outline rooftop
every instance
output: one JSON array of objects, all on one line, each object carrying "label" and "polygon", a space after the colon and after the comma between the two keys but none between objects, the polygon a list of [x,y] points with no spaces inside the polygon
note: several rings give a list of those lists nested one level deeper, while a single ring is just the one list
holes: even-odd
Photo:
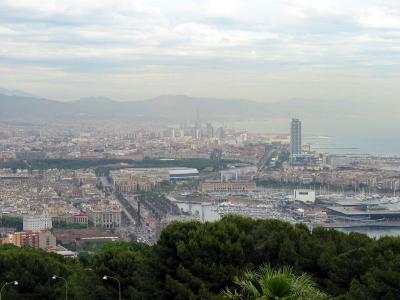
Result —
[{"label": "rooftop", "polygon": [[374,211],[368,210],[364,211],[362,210],[356,209],[352,207],[341,207],[331,206],[326,209],[336,212],[346,215],[389,215],[387,216],[396,215],[400,215],[400,211],[390,210],[372,210]]}]

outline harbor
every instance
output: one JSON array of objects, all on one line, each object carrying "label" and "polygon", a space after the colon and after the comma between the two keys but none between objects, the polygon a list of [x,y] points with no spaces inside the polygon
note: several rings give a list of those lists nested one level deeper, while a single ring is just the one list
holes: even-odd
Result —
[{"label": "harbor", "polygon": [[400,236],[400,197],[390,197],[373,194],[342,194],[334,193],[330,194],[317,192],[313,202],[304,202],[293,199],[293,191],[288,189],[259,189],[248,193],[234,192],[216,192],[194,196],[187,192],[183,198],[180,194],[179,200],[169,194],[169,199],[177,204],[181,211],[192,216],[195,221],[209,222],[218,220],[227,215],[233,214],[250,217],[254,219],[278,219],[293,223],[304,223],[311,229],[318,227],[333,228],[346,233],[353,232],[365,233],[371,237],[396,236]]}]

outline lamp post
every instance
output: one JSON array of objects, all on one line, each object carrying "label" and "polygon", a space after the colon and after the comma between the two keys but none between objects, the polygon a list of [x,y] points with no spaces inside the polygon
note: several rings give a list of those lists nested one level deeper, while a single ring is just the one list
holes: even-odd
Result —
[{"label": "lamp post", "polygon": [[19,284],[18,281],[13,281],[11,282],[7,282],[1,287],[0,292],[0,300],[2,299],[2,293],[4,288],[9,285],[15,285],[15,286]]},{"label": "lamp post", "polygon": [[118,292],[119,296],[118,298],[119,300],[123,299],[121,297],[121,284],[119,279],[118,278],[106,275],[104,275],[103,277],[103,281],[104,280],[112,279],[118,282],[118,290],[119,294]]},{"label": "lamp post", "polygon": [[65,300],[68,300],[68,283],[66,279],[62,277],[55,275],[53,275],[52,278],[53,280],[60,279],[64,281],[65,283]]}]

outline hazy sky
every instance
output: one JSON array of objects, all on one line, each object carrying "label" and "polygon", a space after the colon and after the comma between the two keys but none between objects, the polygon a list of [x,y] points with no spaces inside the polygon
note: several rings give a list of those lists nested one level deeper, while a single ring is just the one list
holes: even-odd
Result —
[{"label": "hazy sky", "polygon": [[291,98],[334,99],[352,99],[370,101],[397,101],[400,93],[400,0],[243,0],[218,0],[202,1],[182,0],[146,1],[89,0],[0,0],[0,87],[22,90],[47,97],[67,100],[92,95],[102,95],[121,100],[137,100],[163,94],[185,94],[197,96],[231,97],[267,101]]}]

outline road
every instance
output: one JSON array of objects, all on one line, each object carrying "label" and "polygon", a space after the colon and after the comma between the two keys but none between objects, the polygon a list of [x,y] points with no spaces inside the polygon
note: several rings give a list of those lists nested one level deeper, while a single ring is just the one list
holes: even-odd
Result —
[{"label": "road", "polygon": [[[114,190],[113,187],[107,177],[103,176],[99,178],[104,188],[106,188],[114,192],[115,195],[119,205],[129,220],[132,225],[134,225],[136,224],[136,220],[135,219],[132,215],[127,209],[125,203],[122,203],[118,197],[118,196]],[[121,197],[123,197],[122,194]]]}]

